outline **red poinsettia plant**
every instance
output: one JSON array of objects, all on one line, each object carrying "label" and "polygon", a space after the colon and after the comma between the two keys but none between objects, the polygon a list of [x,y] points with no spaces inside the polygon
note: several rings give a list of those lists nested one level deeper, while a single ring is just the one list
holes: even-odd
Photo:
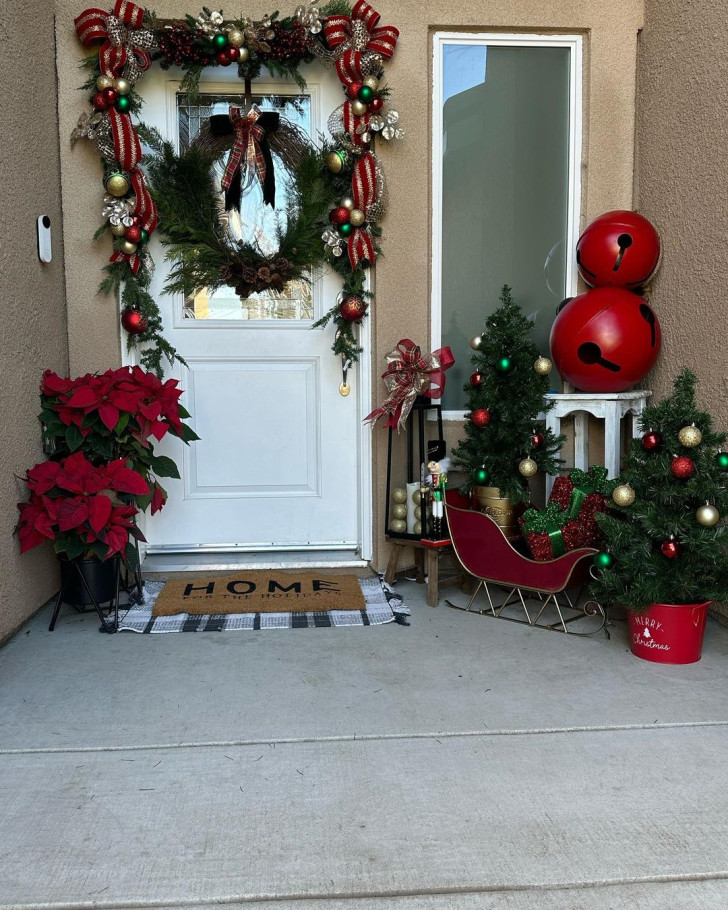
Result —
[{"label": "red poinsettia plant", "polygon": [[188,443],[200,437],[183,421],[191,416],[178,401],[183,393],[175,379],[162,381],[153,373],[135,366],[109,370],[100,374],[89,374],[73,379],[62,377],[49,370],[44,372],[40,388],[42,409],[40,416],[46,449],[54,456],[83,451],[94,464],[120,459],[148,480],[149,491],[134,498],[141,510],[151,505],[152,514],[162,508],[168,495],[156,477],[180,478],[177,466],[170,457],[154,455],[154,442],[160,442],[168,432]]},{"label": "red poinsettia plant", "polygon": [[53,541],[55,552],[69,559],[96,557],[104,560],[118,553],[126,560],[131,554],[130,536],[140,540],[145,539],[131,519],[138,513],[138,508],[119,501],[119,495],[143,496],[149,493],[148,483],[137,472],[127,467],[123,459],[117,459],[105,465],[95,466],[80,452],[60,460],[40,463],[28,471],[25,480],[30,491],[30,499],[18,504],[20,516],[17,528],[22,553],[48,540]]}]

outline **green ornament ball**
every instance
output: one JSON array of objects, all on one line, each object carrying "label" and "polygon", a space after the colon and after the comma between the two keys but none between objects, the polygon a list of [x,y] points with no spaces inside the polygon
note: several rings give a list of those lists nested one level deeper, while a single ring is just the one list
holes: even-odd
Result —
[{"label": "green ornament ball", "polygon": [[476,469],[473,476],[475,481],[478,485],[484,485],[488,482],[489,478],[489,473],[486,468],[483,467]]},{"label": "green ornament ball", "polygon": [[722,471],[728,470],[728,453],[720,451],[716,454],[715,459],[716,466]]},{"label": "green ornament ball", "polygon": [[345,223],[338,226],[338,230],[341,236],[347,237],[351,234],[354,229],[353,225],[349,223]]},{"label": "green ornament ball", "polygon": [[228,44],[228,40],[226,36],[222,34],[216,34],[213,40],[214,45],[217,50],[221,50],[225,48]]},{"label": "green ornament ball", "polygon": [[513,363],[511,358],[507,356],[503,356],[497,361],[495,366],[497,371],[502,373],[506,373],[510,372],[513,366]]},{"label": "green ornament ball", "polygon": [[358,99],[364,103],[368,103],[372,101],[374,97],[374,92],[372,88],[367,85],[363,85],[359,90],[357,94]]},{"label": "green ornament ball", "polygon": [[129,97],[126,95],[120,95],[115,105],[116,109],[122,113],[126,113],[129,109],[131,103]]},{"label": "green ornament ball", "polygon": [[594,556],[594,564],[599,569],[603,569],[610,568],[614,562],[614,558],[609,552],[601,551]]},{"label": "green ornament ball", "polygon": [[146,244],[149,240],[149,236],[150,238],[149,232],[145,229],[141,228],[141,242]]}]

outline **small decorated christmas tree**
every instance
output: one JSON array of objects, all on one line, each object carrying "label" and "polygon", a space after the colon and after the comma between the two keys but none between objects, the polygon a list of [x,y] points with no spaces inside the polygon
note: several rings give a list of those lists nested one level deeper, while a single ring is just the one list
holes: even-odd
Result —
[{"label": "small decorated christmas tree", "polygon": [[633,440],[614,494],[615,514],[597,516],[606,538],[605,550],[596,559],[600,572],[592,590],[605,605],[617,602],[637,612],[648,609],[653,603],[689,604],[728,599],[728,574],[726,562],[726,527],[720,517],[728,514],[728,453],[720,451],[728,435],[714,432],[710,415],[697,409],[695,398],[696,376],[687,368],[675,379],[673,395],[644,411],[640,425],[643,435]]},{"label": "small decorated christmas tree", "polygon": [[545,397],[549,387],[550,360],[540,356],[538,348],[531,339],[532,325],[514,301],[509,287],[504,284],[500,297],[501,305],[487,320],[484,333],[470,342],[476,351],[472,358],[474,370],[466,386],[468,409],[466,415],[465,436],[453,451],[455,466],[466,473],[465,491],[476,485],[496,487],[514,503],[529,500],[527,479],[540,470],[556,474],[560,463],[557,454],[564,439],[538,423],[538,417],[553,406]]}]

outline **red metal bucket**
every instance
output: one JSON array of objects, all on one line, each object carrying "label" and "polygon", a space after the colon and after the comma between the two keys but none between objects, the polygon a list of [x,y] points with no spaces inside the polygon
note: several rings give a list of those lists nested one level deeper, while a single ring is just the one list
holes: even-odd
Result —
[{"label": "red metal bucket", "polygon": [[685,664],[700,661],[702,646],[708,608],[712,601],[703,603],[683,605],[654,604],[645,612],[638,614],[628,611],[631,650],[637,657],[650,661],[671,664]]}]

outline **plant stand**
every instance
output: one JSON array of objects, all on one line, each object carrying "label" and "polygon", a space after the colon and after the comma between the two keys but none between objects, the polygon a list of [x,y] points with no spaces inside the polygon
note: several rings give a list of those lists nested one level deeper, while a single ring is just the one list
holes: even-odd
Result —
[{"label": "plant stand", "polygon": [[119,600],[121,584],[121,571],[120,560],[116,561],[114,585],[115,593],[107,608],[110,613],[113,609],[114,615],[113,624],[108,622],[100,603],[94,594],[77,560],[69,562],[71,567],[59,591],[49,627],[49,632],[54,630],[64,596],[74,580],[79,579],[89,599],[88,603],[93,605],[101,623],[100,631],[111,634],[118,632],[119,620]]},{"label": "plant stand", "polygon": [[413,548],[415,556],[416,575],[415,581],[420,584],[427,583],[427,602],[430,607],[438,607],[440,587],[458,584],[462,585],[464,578],[464,573],[460,572],[441,578],[439,562],[442,555],[454,553],[450,539],[435,541],[423,539],[417,541],[405,540],[392,537],[389,542],[393,545],[384,578],[389,585],[396,581],[398,563],[404,548]]}]

